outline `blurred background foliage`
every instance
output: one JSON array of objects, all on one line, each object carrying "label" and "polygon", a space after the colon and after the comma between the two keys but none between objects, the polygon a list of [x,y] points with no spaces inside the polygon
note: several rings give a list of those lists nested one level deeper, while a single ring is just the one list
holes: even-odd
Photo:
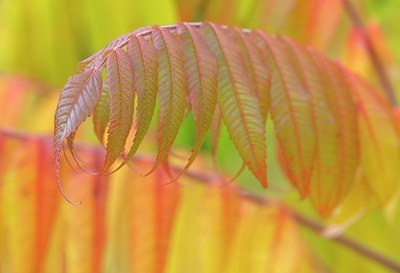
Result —
[{"label": "blurred background foliage", "polygon": [[[337,59],[379,87],[377,80],[358,29],[352,26],[342,7],[340,0],[127,0],[0,0],[0,273],[30,272],[159,272],[164,269],[168,272],[387,272],[383,268],[348,250],[303,229],[279,206],[259,206],[235,194],[227,201],[223,193],[232,187],[211,189],[187,180],[175,186],[161,187],[152,184],[161,183],[163,179],[149,178],[151,184],[174,202],[173,215],[161,210],[169,208],[156,202],[155,190],[146,184],[128,182],[138,180],[130,169],[99,182],[95,178],[74,172],[64,163],[64,180],[69,193],[85,203],[80,207],[72,208],[59,198],[53,176],[50,139],[52,132],[53,115],[60,89],[68,77],[74,74],[77,62],[103,47],[113,38],[142,26],[171,24],[180,21],[206,21],[263,29],[270,33],[287,35],[302,44],[315,47],[331,58]],[[400,257],[400,216],[395,204],[383,210],[373,204],[365,205],[366,193],[360,192],[350,202],[351,212],[326,221],[332,229],[350,226],[344,232],[366,245],[394,259]],[[396,0],[359,0],[353,1],[396,89],[400,91],[400,41],[398,37],[400,1]],[[246,189],[257,194],[278,198],[306,215],[316,218],[308,203],[299,201],[282,175],[276,157],[268,157],[271,188],[263,191],[249,173],[244,173],[238,182]],[[218,160],[223,171],[233,174],[240,168],[241,162],[230,141],[227,132],[223,129],[218,144]],[[178,137],[176,147],[189,147],[193,140],[193,126],[188,118]],[[90,123],[82,131],[80,138],[89,142],[95,140]],[[89,164],[95,164],[100,154],[83,150]],[[157,222],[145,218],[152,213],[165,215],[171,219]],[[233,221],[220,206],[233,206],[232,211],[241,216]],[[268,149],[274,149],[273,127],[268,125]],[[168,229],[154,236],[145,230],[159,229],[159,223]],[[281,229],[283,241],[273,234],[272,229]],[[170,192],[172,188],[178,188],[179,198]],[[204,152],[210,153],[210,142],[204,146]],[[6,135],[5,130],[19,133]],[[148,141],[148,150],[155,149]],[[103,194],[108,198],[98,199]]]}]

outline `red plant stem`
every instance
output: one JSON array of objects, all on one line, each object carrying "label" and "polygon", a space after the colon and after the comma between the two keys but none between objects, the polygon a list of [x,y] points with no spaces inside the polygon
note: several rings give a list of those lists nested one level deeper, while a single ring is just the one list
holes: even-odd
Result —
[{"label": "red plant stem", "polygon": [[[232,191],[242,198],[246,199],[259,205],[266,206],[273,204],[282,206],[285,211],[293,217],[298,223],[312,231],[316,234],[325,239],[331,240],[369,259],[394,272],[400,272],[400,264],[397,262],[377,252],[344,235],[338,235],[332,238],[328,238],[322,234],[326,229],[323,225],[298,213],[295,209],[289,207],[277,200],[263,196],[259,196],[249,192],[244,189],[234,186],[229,186]],[[46,135],[33,134],[29,134],[22,132],[8,129],[0,128],[0,135],[24,141],[35,139],[51,142],[52,138]],[[191,170],[187,170],[185,175],[199,182],[210,185],[215,185],[215,181],[219,179],[215,174],[204,172],[196,172]],[[143,155],[139,155],[132,159],[133,162],[148,162],[152,163],[155,159],[150,156]],[[97,150],[103,152],[102,148],[96,145],[90,144],[77,143],[76,146],[82,149],[88,149]],[[173,169],[178,172],[182,171],[181,167],[174,166]]]},{"label": "red plant stem", "polygon": [[[395,95],[395,90],[388,77],[383,64],[377,53],[361,20],[356,10],[350,1],[351,0],[342,0],[343,5],[351,20],[353,24],[359,31],[362,37],[368,53],[370,57],[371,61],[380,81],[385,94],[388,100],[392,106],[398,106],[397,99]],[[135,35],[144,37],[148,37],[152,33],[152,29],[146,29],[144,30],[140,29],[132,32],[130,35]],[[176,23],[171,25],[160,26],[170,31],[176,31],[177,27]],[[198,28],[203,24],[200,22],[189,22],[188,24],[194,27]],[[125,47],[128,43],[128,41],[125,41],[115,47],[116,48],[121,48]],[[251,33],[250,29],[242,28],[243,32],[247,34]],[[105,58],[99,65],[98,67],[103,67],[106,61]],[[227,26],[222,25],[221,28],[227,28]]]},{"label": "red plant stem", "polygon": [[361,20],[359,15],[350,0],[342,0],[343,5],[354,27],[359,30],[369,56],[376,73],[378,77],[382,87],[388,100],[392,106],[397,106],[398,104],[395,94],[395,90],[388,77],[383,64],[378,54],[375,49],[371,40]]},{"label": "red plant stem", "polygon": [[[153,30],[152,29],[148,29],[142,30],[143,29],[139,29],[129,33],[129,36],[133,35],[140,36],[146,38],[148,38],[151,34]],[[172,32],[177,30],[178,25],[176,24],[170,24],[172,25],[159,26]],[[201,27],[202,23],[200,22],[187,22],[190,26],[198,28]],[[114,49],[126,47],[129,41],[124,41],[114,47]],[[242,31],[247,34],[251,33],[251,29],[242,28]],[[106,62],[105,58],[98,66],[98,68],[100,68],[104,66]],[[226,29],[227,27],[228,26],[222,25],[221,26],[221,27]]]}]

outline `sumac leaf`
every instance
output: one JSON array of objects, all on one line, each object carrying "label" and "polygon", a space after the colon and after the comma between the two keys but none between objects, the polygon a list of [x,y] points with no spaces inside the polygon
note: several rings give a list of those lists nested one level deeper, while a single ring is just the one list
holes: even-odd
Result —
[{"label": "sumac leaf", "polygon": [[154,27],[152,34],[153,43],[158,53],[159,58],[158,81],[158,95],[160,103],[159,110],[158,146],[158,153],[154,165],[148,174],[152,173],[162,161],[167,168],[167,158],[172,145],[177,135],[184,116],[186,105],[186,79],[184,69],[184,63],[182,47],[169,31],[158,27]]},{"label": "sumac leaf", "polygon": [[99,70],[95,68],[92,68],[69,78],[60,96],[55,115],[54,147],[56,166],[56,174],[58,183],[61,191],[65,198],[68,200],[61,187],[59,173],[59,163],[62,144],[65,138],[75,131],[94,110],[95,107],[101,96],[102,82],[101,74]]},{"label": "sumac leaf", "polygon": [[266,169],[266,158],[265,127],[264,120],[257,97],[251,89],[251,83],[243,63],[240,57],[240,48],[232,40],[228,38],[227,32],[219,26],[209,23],[205,23],[200,27],[200,32],[204,38],[212,52],[216,55],[218,62],[218,102],[221,113],[231,138],[247,166],[264,187],[267,187]]},{"label": "sumac leaf", "polygon": [[106,157],[104,165],[101,172],[104,173],[115,161],[123,150],[133,122],[134,104],[134,96],[135,92],[134,81],[134,74],[132,64],[128,55],[123,49],[116,49],[107,57],[107,81],[109,89],[109,102],[110,106],[108,136],[106,150]]}]

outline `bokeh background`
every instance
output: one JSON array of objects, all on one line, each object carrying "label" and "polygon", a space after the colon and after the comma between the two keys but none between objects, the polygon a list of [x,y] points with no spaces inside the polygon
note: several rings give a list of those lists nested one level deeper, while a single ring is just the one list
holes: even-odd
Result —
[{"label": "bokeh background", "polygon": [[[47,272],[321,272],[386,272],[384,268],[302,227],[286,209],[291,206],[312,218],[318,219],[308,203],[300,201],[283,176],[275,155],[268,158],[271,187],[264,191],[246,171],[237,183],[248,192],[278,200],[270,204],[261,204],[245,197],[235,185],[221,187],[212,178],[206,183],[195,182],[193,177],[165,187],[163,173],[144,179],[128,168],[110,177],[94,177],[75,172],[63,161],[63,182],[72,199],[82,201],[82,206],[72,207],[60,198],[55,182],[52,152],[53,115],[60,91],[67,78],[75,73],[77,63],[103,47],[115,37],[143,26],[171,24],[180,21],[206,21],[262,29],[271,34],[287,35],[301,44],[312,46],[366,78],[372,84],[379,85],[359,30],[352,25],[339,0],[113,0],[0,0],[0,273]],[[395,205],[383,209],[364,202],[362,208],[356,206],[347,215],[325,221],[327,226],[335,227],[356,240],[394,259],[400,258],[400,218]],[[398,0],[358,0],[353,2],[396,90],[400,91],[400,23],[399,17],[400,4]],[[240,168],[241,162],[226,132],[222,130],[217,156],[222,172],[233,175]],[[93,169],[101,163],[102,151],[96,146],[91,123],[81,129],[79,136],[81,155]],[[193,125],[186,120],[175,145],[184,152],[193,142]],[[208,166],[211,147],[209,140],[203,148],[203,159],[196,163],[195,169],[201,173]],[[155,133],[151,132],[144,149],[151,152]],[[135,164],[149,168],[149,158],[139,157]],[[269,125],[268,146],[274,148],[273,127]]]}]

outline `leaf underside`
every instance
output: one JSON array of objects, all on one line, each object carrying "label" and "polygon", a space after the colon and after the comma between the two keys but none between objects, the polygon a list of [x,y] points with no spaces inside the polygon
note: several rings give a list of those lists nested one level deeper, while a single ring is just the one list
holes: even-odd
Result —
[{"label": "leaf underside", "polygon": [[[59,183],[59,159],[61,148],[66,138],[72,147],[74,133],[87,117],[93,114],[94,130],[101,143],[107,129],[106,159],[101,173],[106,173],[122,153],[133,123],[136,131],[133,142],[124,160],[112,173],[127,163],[136,153],[148,131],[155,112],[157,99],[159,103],[158,114],[157,155],[153,166],[147,174],[153,172],[161,164],[170,174],[168,157],[187,110],[193,113],[195,131],[192,151],[182,172],[176,175],[175,180],[192,165],[211,128],[212,145],[216,150],[220,123],[224,123],[234,144],[244,163],[263,186],[267,187],[266,140],[266,122],[270,114],[274,124],[279,146],[279,157],[289,181],[295,186],[303,198],[309,197],[320,215],[327,216],[344,201],[354,182],[356,170],[361,169],[367,178],[366,183],[380,203],[385,204],[398,189],[399,174],[396,169],[400,162],[399,141],[399,131],[396,126],[393,110],[377,91],[338,64],[329,60],[312,49],[303,47],[284,37],[272,37],[259,30],[246,30],[209,23],[183,23],[164,27],[147,27],[118,37],[103,49],[80,63],[77,75],[70,78],[62,92],[56,112],[54,146]],[[106,70],[106,84],[103,89],[101,73]],[[133,122],[134,108],[137,116]],[[217,151],[213,150],[213,159]]]},{"label": "leaf underside", "polygon": [[129,134],[133,120],[134,106],[134,98],[135,92],[133,67],[129,56],[127,52],[119,48],[118,48],[112,52],[107,59],[107,72],[106,76],[109,89],[109,102],[110,108],[109,119],[109,123],[105,162],[102,171],[103,172],[107,171],[109,167],[113,164],[123,150],[125,145],[126,140]]},{"label": "leaf underside", "polygon": [[54,128],[54,149],[56,165],[56,176],[61,191],[65,198],[65,195],[61,188],[59,174],[59,162],[63,141],[77,130],[80,125],[84,122],[86,118],[92,114],[97,104],[101,97],[102,83],[102,79],[100,70],[96,68],[91,68],[69,78],[61,93],[55,114]]}]

